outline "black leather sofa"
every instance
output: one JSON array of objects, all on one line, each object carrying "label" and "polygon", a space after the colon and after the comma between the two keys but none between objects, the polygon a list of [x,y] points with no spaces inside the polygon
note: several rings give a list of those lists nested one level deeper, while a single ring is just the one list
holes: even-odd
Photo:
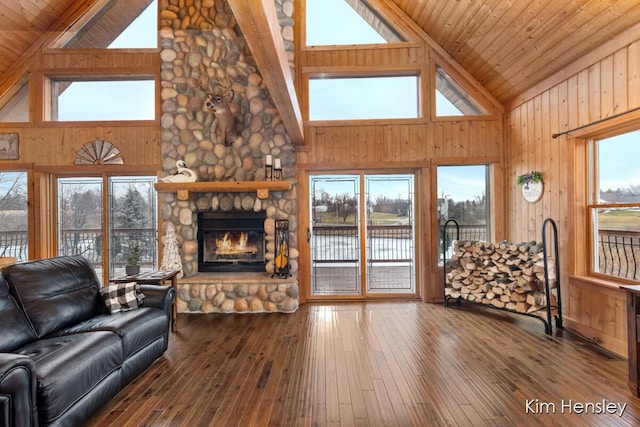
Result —
[{"label": "black leather sofa", "polygon": [[91,416],[164,353],[168,345],[171,315],[176,292],[169,286],[140,285],[140,290],[145,296],[138,308],[111,314],[100,295],[101,286],[88,260],[79,256],[46,259],[17,264],[5,269],[0,280],[0,426],[75,426],[84,424]]}]

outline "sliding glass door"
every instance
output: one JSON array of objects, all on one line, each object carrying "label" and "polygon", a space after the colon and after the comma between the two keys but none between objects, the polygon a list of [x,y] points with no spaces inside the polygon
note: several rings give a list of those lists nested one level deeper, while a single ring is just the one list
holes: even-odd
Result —
[{"label": "sliding glass door", "polygon": [[311,257],[311,296],[365,296],[375,294],[415,294],[415,268],[414,179],[413,174],[362,174],[320,175],[310,177],[311,204],[309,236]]}]

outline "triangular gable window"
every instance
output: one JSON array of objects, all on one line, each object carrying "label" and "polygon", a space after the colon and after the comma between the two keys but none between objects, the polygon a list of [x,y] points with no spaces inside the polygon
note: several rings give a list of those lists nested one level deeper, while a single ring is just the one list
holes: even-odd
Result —
[{"label": "triangular gable window", "polygon": [[77,28],[72,28],[59,38],[53,47],[60,48],[85,49],[124,49],[157,48],[158,32],[158,0],[128,0],[110,2],[102,9],[95,13],[88,20],[80,22]]},{"label": "triangular gable window", "polygon": [[[6,103],[0,107],[0,123],[23,123],[29,121],[29,92],[28,75],[15,86],[20,88],[10,97]],[[23,86],[19,86],[21,82]]]},{"label": "triangular gable window", "polygon": [[401,42],[407,41],[381,17],[375,12],[362,0],[306,0],[306,46],[375,44]]},{"label": "triangular gable window", "polygon": [[436,116],[440,117],[445,116],[461,116],[484,115],[488,114],[487,110],[483,107],[459,84],[440,66],[436,66],[436,87],[435,91],[436,105]]}]

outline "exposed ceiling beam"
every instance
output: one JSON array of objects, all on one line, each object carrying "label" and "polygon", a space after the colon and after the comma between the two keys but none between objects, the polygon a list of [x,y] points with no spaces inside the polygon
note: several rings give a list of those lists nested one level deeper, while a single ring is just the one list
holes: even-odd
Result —
[{"label": "exposed ceiling beam", "polygon": [[229,0],[229,4],[262,75],[264,81],[281,116],[285,127],[294,145],[304,145],[303,120],[294,86],[293,77],[287,59],[275,8],[273,1],[240,0]]}]

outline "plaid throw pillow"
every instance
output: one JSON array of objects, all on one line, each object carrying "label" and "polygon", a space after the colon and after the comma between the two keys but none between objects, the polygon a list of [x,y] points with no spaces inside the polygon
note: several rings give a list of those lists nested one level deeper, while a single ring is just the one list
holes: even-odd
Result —
[{"label": "plaid throw pillow", "polygon": [[104,303],[111,313],[115,313],[134,309],[141,305],[143,300],[144,296],[140,291],[138,283],[134,282],[130,282],[126,283],[120,283],[103,286],[100,291]]}]

